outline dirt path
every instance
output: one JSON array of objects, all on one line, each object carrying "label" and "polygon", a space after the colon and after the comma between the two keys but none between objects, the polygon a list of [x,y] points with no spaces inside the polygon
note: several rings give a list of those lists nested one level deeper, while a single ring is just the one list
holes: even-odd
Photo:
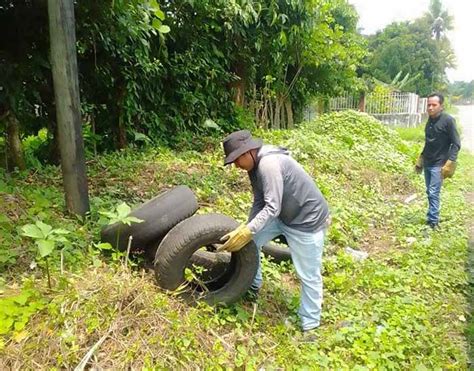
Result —
[{"label": "dirt path", "polygon": [[[469,291],[468,303],[470,311],[470,313],[474,313],[474,223],[471,219],[469,227],[468,257],[466,265],[466,270],[468,275]],[[467,334],[469,346],[469,351],[468,355],[470,360],[470,367],[474,369],[474,316],[471,315],[470,321],[468,325]],[[472,205],[474,205],[474,192],[467,192],[466,195],[466,200]]]},{"label": "dirt path", "polygon": [[[468,106],[457,106],[458,114],[456,115],[458,124],[462,129],[462,150],[468,151],[474,154],[474,105]],[[470,286],[469,285],[470,294],[468,300],[469,301],[470,313],[474,313],[474,220],[468,221],[469,227],[468,258],[466,265],[466,269]],[[467,335],[470,348],[469,350],[470,368],[474,367],[474,316],[472,316],[468,325]],[[474,192],[467,192],[465,196],[468,203],[474,206]],[[474,173],[470,175],[474,177]]]},{"label": "dirt path", "polygon": [[462,128],[462,149],[467,150],[474,154],[474,104],[469,106],[456,106],[458,112],[456,116],[458,125]]},{"label": "dirt path", "polygon": [[[472,315],[474,312],[474,220],[470,220],[468,230],[469,235],[468,248],[468,258],[466,264],[466,269],[468,276],[468,285],[469,283],[468,292],[468,297],[469,313],[471,313],[471,317],[468,325],[467,334],[468,342],[469,346],[468,355],[470,362],[470,370],[474,368],[474,315]],[[472,192],[467,192],[465,196],[468,203],[474,206],[474,192],[470,191]]]}]

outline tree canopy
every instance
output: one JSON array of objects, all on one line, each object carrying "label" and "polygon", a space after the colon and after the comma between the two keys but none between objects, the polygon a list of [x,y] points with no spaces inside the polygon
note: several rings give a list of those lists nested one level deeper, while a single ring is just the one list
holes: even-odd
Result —
[{"label": "tree canopy", "polygon": [[[263,127],[290,127],[297,122],[306,103],[312,96],[334,94],[357,83],[357,67],[365,54],[364,41],[355,28],[358,16],[353,7],[343,0],[237,0],[182,0],[158,2],[154,0],[119,0],[103,2],[84,0],[75,4],[79,75],[86,150],[104,150],[152,140],[175,144],[195,133],[205,133],[217,130],[226,131],[251,125],[253,120]],[[0,0],[0,32],[5,35],[0,42],[0,69],[5,72],[0,76],[0,113],[11,118],[22,138],[46,128],[49,140],[43,146],[44,157],[58,158],[56,138],[55,105],[52,87],[46,2],[37,0]]]},{"label": "tree canopy", "polygon": [[455,66],[455,57],[450,42],[445,33],[452,25],[452,17],[443,9],[440,0],[432,0],[429,9],[426,14],[422,17],[410,22],[395,22],[368,38],[369,50],[371,54],[368,60],[368,66],[367,73],[385,83],[389,83],[400,73],[418,77],[404,86],[404,90],[413,91],[421,95],[425,96],[436,90],[446,90],[447,84],[446,69]]}]

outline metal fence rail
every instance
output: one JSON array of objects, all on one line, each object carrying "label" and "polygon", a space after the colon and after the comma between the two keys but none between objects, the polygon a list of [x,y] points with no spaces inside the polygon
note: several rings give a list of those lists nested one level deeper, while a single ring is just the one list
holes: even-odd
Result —
[{"label": "metal fence rail", "polygon": [[392,92],[388,93],[370,93],[366,95],[357,96],[347,93],[341,96],[332,98],[329,101],[328,107],[329,111],[340,111],[352,109],[366,112],[383,122],[390,125],[415,126],[421,123],[426,114],[427,98],[420,98],[416,93],[398,92]]}]

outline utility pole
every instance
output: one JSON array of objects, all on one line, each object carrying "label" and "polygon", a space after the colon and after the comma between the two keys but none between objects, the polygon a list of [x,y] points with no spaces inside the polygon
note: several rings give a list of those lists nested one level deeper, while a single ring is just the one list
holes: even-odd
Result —
[{"label": "utility pole", "polygon": [[73,0],[48,0],[48,6],[52,70],[54,85],[61,163],[66,202],[66,206],[69,212],[83,216],[89,209],[88,190],[81,122],[76,45],[74,9]]}]

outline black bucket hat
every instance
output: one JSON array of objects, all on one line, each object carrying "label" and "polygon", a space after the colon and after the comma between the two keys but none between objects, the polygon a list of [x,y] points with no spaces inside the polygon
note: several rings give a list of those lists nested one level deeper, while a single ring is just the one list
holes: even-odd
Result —
[{"label": "black bucket hat", "polygon": [[253,139],[251,133],[247,130],[241,130],[232,133],[226,137],[223,141],[223,145],[225,156],[224,165],[228,165],[232,163],[239,157],[245,153],[251,150],[261,148],[263,143],[261,139]]}]

